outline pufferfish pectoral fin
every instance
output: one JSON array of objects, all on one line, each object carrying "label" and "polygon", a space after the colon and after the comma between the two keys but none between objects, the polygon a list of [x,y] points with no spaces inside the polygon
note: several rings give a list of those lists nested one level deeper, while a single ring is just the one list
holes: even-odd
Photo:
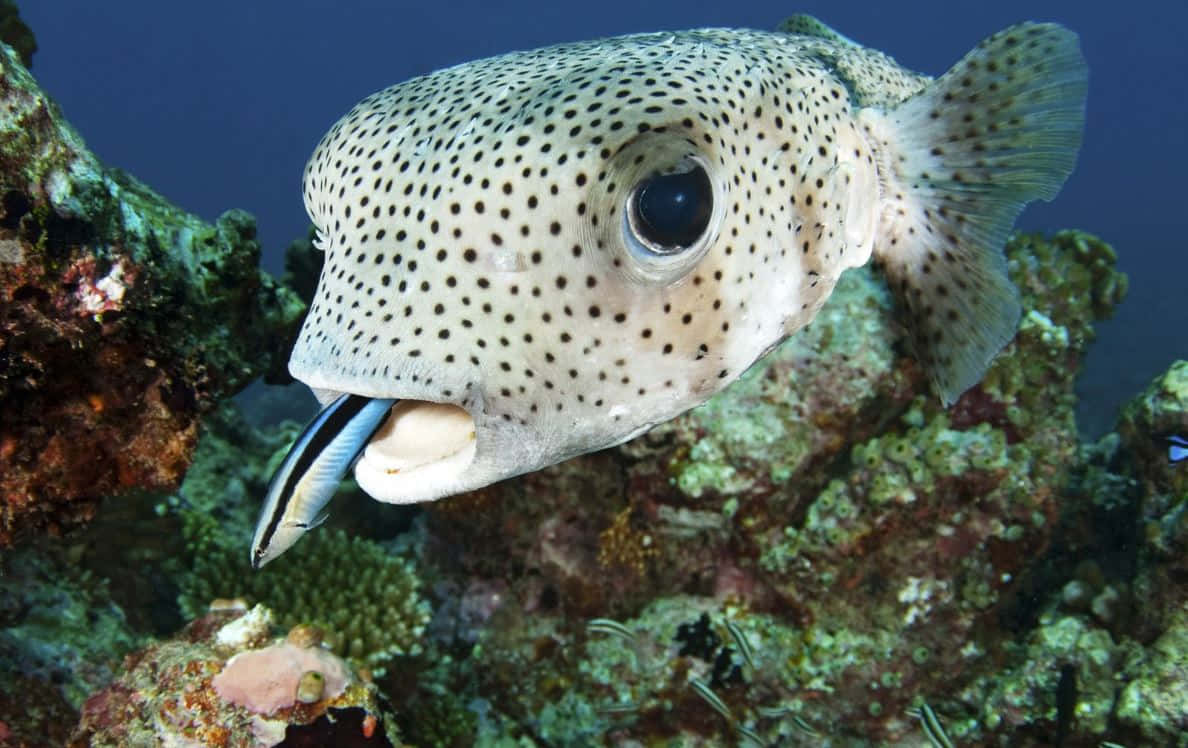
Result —
[{"label": "pufferfish pectoral fin", "polygon": [[1037,198],[1052,199],[1074,167],[1082,136],[1088,71],[1075,34],[1055,24],[1024,23],[1009,28],[983,41],[943,76],[891,111],[863,110],[859,116],[870,137],[878,143],[883,200],[875,254],[906,317],[913,346],[946,407],[979,380],[996,354],[1013,338],[1022,312],[1017,292],[1009,279],[1003,248],[1013,224],[1025,204]]}]

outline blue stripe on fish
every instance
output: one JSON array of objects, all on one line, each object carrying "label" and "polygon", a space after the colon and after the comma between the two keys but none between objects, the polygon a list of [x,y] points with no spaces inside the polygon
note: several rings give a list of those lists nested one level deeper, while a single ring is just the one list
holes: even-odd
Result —
[{"label": "blue stripe on fish", "polygon": [[298,437],[270,482],[252,543],[251,562],[254,568],[259,568],[288,549],[307,531],[323,521],[322,510],[332,497],[346,472],[384,421],[396,399],[377,399],[345,394],[320,411]]},{"label": "blue stripe on fish", "polygon": [[1173,435],[1168,437],[1169,447],[1169,458],[1170,462],[1175,463],[1188,459],[1188,439],[1178,436]]}]

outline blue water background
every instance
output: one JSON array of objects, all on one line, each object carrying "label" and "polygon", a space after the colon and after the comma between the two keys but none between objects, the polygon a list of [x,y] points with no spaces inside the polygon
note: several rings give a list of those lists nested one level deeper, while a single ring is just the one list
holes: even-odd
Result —
[{"label": "blue water background", "polygon": [[803,2],[592,2],[314,2],[291,0],[211,0],[195,3],[154,0],[22,0],[21,10],[41,45],[32,71],[101,158],[138,176],[175,202],[209,220],[228,208],[241,207],[257,215],[268,270],[280,271],[284,246],[308,227],[300,198],[301,167],[325,130],[359,98],[393,83],[447,65],[511,50],[621,33],[710,26],[769,28],[794,11],[812,13],[856,41],[888,52],[906,67],[939,75],[982,37],[1024,19],[1059,21],[1079,32],[1091,69],[1088,127],[1078,168],[1055,203],[1029,207],[1019,225],[1026,229],[1083,228],[1113,242],[1131,279],[1131,295],[1112,321],[1101,325],[1080,386],[1082,429],[1091,434],[1109,428],[1115,408],[1176,358],[1188,358],[1188,146],[1188,46],[1182,41],[1188,22],[1188,1],[1105,2],[1001,0],[993,2]]}]

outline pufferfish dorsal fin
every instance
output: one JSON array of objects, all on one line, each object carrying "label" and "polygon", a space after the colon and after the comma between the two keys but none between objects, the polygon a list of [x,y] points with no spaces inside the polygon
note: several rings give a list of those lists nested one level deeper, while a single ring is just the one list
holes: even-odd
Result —
[{"label": "pufferfish dorsal fin", "polygon": [[785,19],[776,26],[776,31],[786,33],[814,37],[837,43],[847,44],[857,46],[856,42],[846,37],[815,17],[807,14],[796,14]]}]

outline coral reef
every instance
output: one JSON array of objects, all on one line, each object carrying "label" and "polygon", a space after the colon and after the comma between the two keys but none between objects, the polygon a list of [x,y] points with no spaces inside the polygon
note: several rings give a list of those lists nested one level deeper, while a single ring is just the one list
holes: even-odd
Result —
[{"label": "coral reef", "polygon": [[254,428],[247,422],[241,409],[234,401],[225,401],[204,419],[202,433],[195,451],[192,464],[177,492],[167,499],[158,511],[164,514],[197,513],[213,518],[234,529],[254,526],[260,501],[274,468],[298,434],[301,426],[291,421],[276,423],[266,427]]},{"label": "coral reef", "polygon": [[0,745],[16,748],[35,748],[46,745],[65,746],[79,715],[63,698],[58,690],[42,679],[7,675],[0,687]]},{"label": "coral reef", "polygon": [[140,638],[130,629],[120,608],[109,601],[105,583],[86,570],[73,567],[63,553],[28,548],[4,555],[0,569],[0,663],[2,671],[56,684],[66,701],[77,709],[87,694],[111,678],[121,657],[140,644]]},{"label": "coral reef", "polygon": [[[153,644],[127,657],[121,676],[85,701],[80,722],[69,743],[72,747],[150,745],[230,746],[318,745],[327,746],[393,746],[391,719],[381,710],[374,685],[356,675],[347,664],[309,639],[272,641],[271,612],[259,605],[249,611],[242,607],[212,612],[188,625],[179,635],[170,640]],[[303,690],[302,683],[312,680],[323,684],[317,691]]]},{"label": "coral reef", "polygon": [[[307,236],[289,247],[283,284],[263,275],[251,216],[231,210],[212,225],[181,211],[126,174],[100,164],[25,70],[37,45],[9,0],[1,1],[0,77],[0,548],[0,744],[290,746],[462,745],[1188,745],[1188,464],[1168,461],[1167,437],[1188,434],[1188,361],[1176,362],[1123,410],[1115,431],[1093,444],[1078,444],[1072,384],[1094,328],[1127,292],[1110,246],[1082,232],[1015,236],[1006,255],[1025,307],[1018,333],[984,378],[946,411],[938,406],[909,352],[890,296],[875,269],[848,271],[818,318],[711,401],[627,444],[430,505],[422,512],[355,501],[349,481],[336,501],[335,527],[318,529],[261,572],[248,568],[248,544],[260,496],[298,425],[272,421],[293,411],[291,391],[263,390],[250,420],[226,399],[260,374],[283,383],[282,361],[323,259]],[[86,532],[6,548],[43,530],[54,536],[90,519],[101,497],[123,495]]]},{"label": "coral reef", "polygon": [[191,557],[182,559],[178,583],[181,589],[180,606],[186,616],[199,616],[213,599],[241,598],[263,603],[274,611],[280,624],[289,627],[306,624],[324,629],[328,646],[343,656],[380,674],[392,658],[421,652],[421,637],[432,612],[420,593],[419,580],[411,564],[390,550],[361,537],[348,537],[342,530],[322,530],[303,539],[300,553],[287,554],[263,569],[253,572],[248,562],[248,537],[235,534],[227,543],[220,524],[205,514],[185,512],[183,525]]},{"label": "coral reef", "polygon": [[143,638],[132,629],[119,606],[110,601],[107,584],[79,565],[77,552],[38,545],[0,554],[0,674],[0,745],[63,745],[77,717],[77,709],[88,694],[106,684],[119,670],[121,657],[141,644]]},{"label": "coral reef", "polygon": [[1170,744],[1178,739],[1182,742],[1188,734],[1188,666],[1188,601],[1186,601],[1163,634],[1148,650],[1134,654],[1132,661],[1127,664],[1124,675],[1127,684],[1118,700],[1117,715],[1119,722],[1136,727],[1142,735],[1142,740],[1155,744]]},{"label": "coral reef", "polygon": [[55,533],[90,519],[100,498],[139,489],[175,489],[191,459],[201,415],[258,375],[280,365],[304,308],[294,294],[258,270],[259,251],[252,217],[232,210],[212,225],[182,211],[127,174],[100,165],[9,48],[0,48],[0,281],[0,471],[5,475],[0,505],[0,546],[8,545],[21,533],[43,529]]},{"label": "coral reef", "polygon": [[[1118,301],[1125,286],[1108,247],[1087,235],[1066,231],[1051,238],[1017,237],[1008,256],[1026,307],[1019,334],[980,384],[944,411],[925,393],[922,374],[902,349],[882,282],[871,271],[850,272],[818,320],[714,400],[629,444],[428,506],[413,527],[358,519],[406,514],[370,502],[351,506],[350,485],[336,501],[336,519],[382,543],[321,527],[260,573],[248,570],[246,548],[259,496],[295,425],[253,428],[228,404],[211,417],[193,469],[178,494],[157,503],[158,521],[178,523],[185,547],[160,561],[191,617],[232,596],[266,604],[290,636],[268,646],[245,616],[222,637],[250,639],[256,654],[233,662],[286,660],[267,684],[246,679],[246,690],[225,688],[208,668],[203,692],[264,709],[316,700],[337,689],[336,672],[295,662],[290,649],[319,643],[376,675],[375,686],[398,707],[391,722],[410,745],[643,743],[808,745],[925,744],[940,730],[957,745],[1175,744],[1184,729],[1186,611],[1183,465],[1168,464],[1165,437],[1188,425],[1188,365],[1177,363],[1125,409],[1116,434],[1078,445],[1071,384],[1096,320]],[[345,729],[341,736],[285,737],[287,746],[359,737],[366,711],[308,725],[309,730]],[[245,727],[227,733],[228,740],[251,738]]]},{"label": "coral reef", "polygon": [[1188,434],[1188,360],[1174,362],[1168,371],[1151,383],[1145,391],[1124,408],[1119,421],[1118,432],[1127,451],[1134,455],[1136,473],[1142,476],[1145,492],[1155,498],[1162,509],[1188,501],[1188,473],[1181,464],[1174,464],[1169,461],[1167,436]]},{"label": "coral reef", "polygon": [[[478,618],[444,605],[432,629],[441,644],[468,660],[479,683],[471,693],[530,734],[549,741],[586,732],[639,740],[740,735],[772,740],[902,740],[920,736],[922,706],[965,741],[1009,744],[1015,735],[1049,735],[1054,682],[1073,653],[1083,684],[1115,670],[1095,665],[1095,641],[1115,652],[1111,631],[1126,603],[1118,586],[1103,581],[1076,620],[1092,630],[1078,649],[1052,647],[1033,594],[1064,529],[1064,491],[1080,468],[1072,384],[1096,320],[1108,314],[1127,288],[1108,245],[1080,232],[1062,232],[1052,237],[1017,236],[1008,247],[1009,266],[1026,308],[1019,333],[981,382],[946,412],[926,395],[922,373],[906,354],[883,283],[869,269],[848,272],[816,321],[709,403],[622,447],[428,506],[428,560],[460,590],[498,589],[497,601]],[[1020,719],[984,720],[983,703],[1002,664],[1031,662],[1044,671],[1015,706]],[[676,638],[704,616],[718,647],[695,655]],[[622,623],[629,641],[587,633],[580,621],[610,616]],[[1085,703],[1109,702],[1110,692],[1084,686]],[[1100,737],[1106,721],[1078,721],[1077,729]],[[459,679],[434,667],[424,674],[427,684]],[[746,639],[753,662],[744,662],[730,628]],[[1029,631],[1037,644],[1016,644]]]}]

